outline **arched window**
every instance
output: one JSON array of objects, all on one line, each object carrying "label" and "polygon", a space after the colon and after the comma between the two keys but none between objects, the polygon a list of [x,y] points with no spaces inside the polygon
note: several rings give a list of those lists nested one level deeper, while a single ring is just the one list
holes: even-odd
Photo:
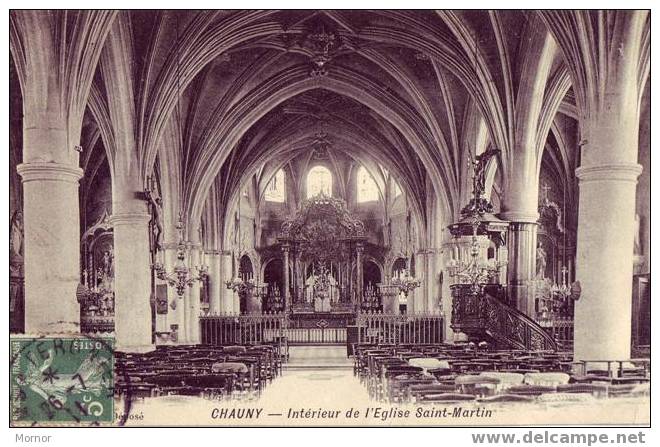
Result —
[{"label": "arched window", "polygon": [[285,201],[285,196],[286,192],[285,187],[285,173],[281,168],[270,181],[267,186],[264,197],[266,201],[277,202],[281,203]]},{"label": "arched window", "polygon": [[379,192],[377,184],[371,175],[363,165],[358,169],[357,176],[357,202],[359,203],[371,201],[377,201],[379,198]]},{"label": "arched window", "polygon": [[306,185],[307,187],[307,199],[317,195],[322,192],[327,196],[332,196],[332,175],[329,169],[323,166],[315,166],[308,172]]}]

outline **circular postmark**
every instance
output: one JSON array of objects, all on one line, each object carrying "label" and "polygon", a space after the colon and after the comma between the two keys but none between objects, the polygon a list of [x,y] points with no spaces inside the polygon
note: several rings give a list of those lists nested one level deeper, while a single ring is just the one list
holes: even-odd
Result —
[{"label": "circular postmark", "polygon": [[119,426],[125,424],[132,406],[132,397],[129,374],[123,374],[119,391],[116,387],[118,381],[115,372],[115,355],[112,338],[82,334],[73,336],[45,335],[12,337],[10,341],[10,404],[12,425],[23,426],[50,425],[85,425],[92,426],[109,425],[115,422],[115,399],[116,391],[122,392],[123,406],[122,416],[117,422]]}]

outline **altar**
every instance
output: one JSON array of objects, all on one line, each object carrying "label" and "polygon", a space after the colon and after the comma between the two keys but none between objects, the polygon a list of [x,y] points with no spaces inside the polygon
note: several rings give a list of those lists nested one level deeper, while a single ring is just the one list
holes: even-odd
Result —
[{"label": "altar", "polygon": [[349,212],[343,200],[321,194],[304,201],[297,213],[283,223],[278,240],[282,249],[283,261],[284,295],[285,309],[290,313],[310,316],[316,314],[353,314],[360,308],[363,284],[362,261],[365,239],[365,231],[364,224]]}]

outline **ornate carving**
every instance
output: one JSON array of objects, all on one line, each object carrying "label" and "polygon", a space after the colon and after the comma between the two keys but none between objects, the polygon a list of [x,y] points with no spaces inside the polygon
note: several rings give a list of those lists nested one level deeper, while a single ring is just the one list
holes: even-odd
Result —
[{"label": "ornate carving", "polygon": [[23,256],[24,236],[23,215],[21,210],[14,211],[14,213],[10,221],[10,252],[9,256],[10,270],[10,277],[23,277],[23,266],[24,260]]},{"label": "ornate carving", "polygon": [[453,302],[451,324],[453,329],[475,337],[487,336],[510,348],[540,350],[557,350],[557,342],[536,322],[516,309],[512,308],[488,293],[484,293],[476,295],[465,285],[453,285],[452,290]]},{"label": "ornate carving", "polygon": [[154,255],[157,251],[162,250],[163,221],[162,214],[162,200],[158,192],[158,186],[155,177],[148,177],[147,180],[148,185],[144,192],[148,203],[151,217],[149,224],[150,232],[150,242],[151,250]]},{"label": "ornate carving", "polygon": [[315,134],[314,139],[312,143],[313,151],[313,158],[317,160],[327,160],[329,157],[328,150],[332,143],[328,136],[327,132],[319,132]]},{"label": "ornate carving", "polygon": [[303,202],[300,211],[282,224],[279,238],[281,242],[295,242],[301,255],[301,261],[325,261],[333,259],[345,259],[349,254],[343,242],[354,240],[358,241],[365,237],[365,228],[362,222],[350,214],[343,200],[327,196],[320,192],[320,194]]},{"label": "ornate carving", "polygon": [[461,211],[462,217],[489,214],[493,212],[493,207],[489,200],[484,197],[485,191],[486,170],[491,159],[500,153],[500,149],[490,148],[474,158],[474,161],[470,160],[473,170],[473,196],[470,201]]},{"label": "ornate carving", "polygon": [[24,238],[23,215],[21,210],[16,210],[12,216],[10,222],[10,249],[9,257],[10,279],[10,330],[13,332],[19,332],[23,331],[24,307]]},{"label": "ornate carving", "polygon": [[332,60],[340,46],[340,39],[339,34],[334,31],[327,31],[324,25],[320,24],[314,31],[310,32],[302,37],[300,44],[303,48],[309,52],[311,60],[314,66],[309,75],[313,77],[326,75],[327,71],[326,64]]}]

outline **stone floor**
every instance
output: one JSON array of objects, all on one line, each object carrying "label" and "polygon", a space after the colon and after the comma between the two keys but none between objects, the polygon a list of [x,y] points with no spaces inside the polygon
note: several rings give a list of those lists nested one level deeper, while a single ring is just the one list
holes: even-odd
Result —
[{"label": "stone floor", "polygon": [[353,360],[347,357],[346,345],[306,345],[304,346],[289,346],[289,360],[285,366],[286,370],[313,369],[321,368],[324,369],[353,369]]},{"label": "stone floor", "polygon": [[[651,401],[647,398],[630,398],[596,399],[589,396],[574,396],[568,400],[558,399],[530,403],[488,404],[470,403],[460,405],[461,416],[452,416],[458,404],[443,404],[419,406],[371,401],[364,385],[352,374],[352,360],[346,358],[346,346],[296,346],[290,348],[290,360],[282,375],[269,384],[258,399],[238,401],[213,401],[200,398],[171,396],[147,399],[131,403],[130,414],[134,417],[128,421],[129,425],[275,426],[400,425],[442,425],[455,426],[488,425],[586,425],[602,424],[633,425],[649,424]],[[117,402],[117,408],[123,408],[123,403]]]}]

